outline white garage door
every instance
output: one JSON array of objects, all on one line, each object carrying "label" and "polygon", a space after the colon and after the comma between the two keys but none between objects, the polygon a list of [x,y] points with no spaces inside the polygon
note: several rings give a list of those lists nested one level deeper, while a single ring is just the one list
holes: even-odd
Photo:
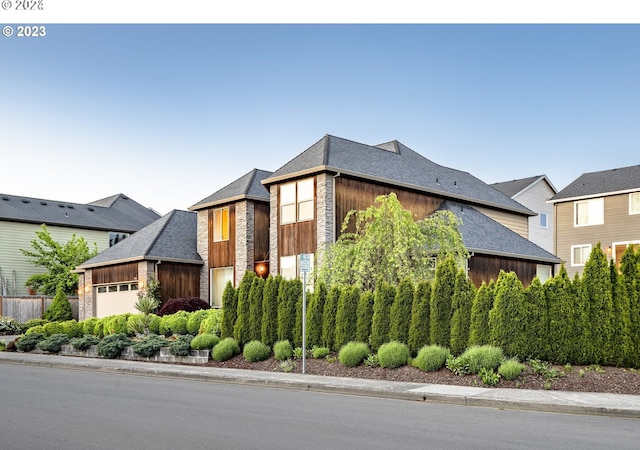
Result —
[{"label": "white garage door", "polygon": [[134,306],[138,299],[137,294],[137,283],[122,283],[97,286],[96,291],[96,317],[100,318],[113,315],[122,314],[129,312],[135,314],[139,313]]}]

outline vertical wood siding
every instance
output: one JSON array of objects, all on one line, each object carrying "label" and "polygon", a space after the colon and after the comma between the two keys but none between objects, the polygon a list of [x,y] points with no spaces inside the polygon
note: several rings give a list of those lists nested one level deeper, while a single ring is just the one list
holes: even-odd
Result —
[{"label": "vertical wood siding", "polygon": [[160,283],[162,296],[162,303],[172,298],[195,297],[200,297],[200,265],[183,264],[179,263],[162,262],[161,264],[157,265],[158,279]]},{"label": "vertical wood siding", "polygon": [[132,262],[112,266],[93,268],[91,271],[92,284],[101,284],[131,281],[137,280],[138,274],[138,262]]},{"label": "vertical wood siding", "polygon": [[268,259],[269,255],[269,225],[270,221],[269,212],[269,204],[261,202],[254,202],[254,228],[255,232],[254,253],[254,261],[264,261]]},{"label": "vertical wood siding", "polygon": [[497,280],[501,270],[508,272],[514,271],[525,287],[529,286],[537,273],[537,263],[532,261],[520,260],[516,259],[485,255],[474,255],[469,261],[469,277],[477,288],[484,282],[488,283],[492,280]]}]

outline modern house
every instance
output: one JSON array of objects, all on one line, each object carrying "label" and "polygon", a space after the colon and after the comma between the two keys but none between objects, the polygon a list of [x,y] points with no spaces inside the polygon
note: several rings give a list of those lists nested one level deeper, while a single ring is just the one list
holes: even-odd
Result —
[{"label": "modern house", "polygon": [[537,215],[529,217],[529,232],[528,239],[550,253],[554,253],[554,226],[553,205],[547,201],[558,192],[545,174],[536,176],[491,184],[491,186],[510,197],[537,214]]},{"label": "modern house", "polygon": [[155,211],[141,205],[123,194],[119,194],[89,203],[83,204],[13,195],[0,194],[0,295],[22,296],[36,293],[25,287],[25,282],[30,276],[44,271],[32,265],[19,249],[32,250],[31,242],[37,238],[36,233],[44,223],[53,238],[58,242],[67,242],[74,234],[85,239],[92,249],[95,242],[98,252],[106,249],[153,222],[160,217]]},{"label": "modern house", "polygon": [[208,300],[212,306],[222,306],[222,294],[228,281],[237,286],[247,270],[252,270],[262,277],[266,277],[269,272],[269,193],[262,184],[263,180],[272,174],[267,171],[255,169],[195,204],[188,209],[197,212],[197,249],[204,263],[202,267],[200,297]]},{"label": "modern house", "polygon": [[197,218],[196,213],[174,210],[124,240],[100,253],[95,257],[76,267],[75,272],[79,273],[79,319],[83,320],[89,317],[103,317],[115,314],[129,313],[138,313],[134,306],[138,299],[138,292],[146,287],[150,277],[159,280],[163,302],[171,298],[200,296],[200,273],[203,262],[198,254],[196,246]]},{"label": "modern house", "polygon": [[570,276],[581,273],[593,247],[600,243],[608,258],[612,258],[619,264],[622,255],[628,246],[640,244],[640,165],[632,166],[583,174],[551,198],[549,203],[554,206],[555,224],[555,247],[557,256],[566,262],[566,269]]}]

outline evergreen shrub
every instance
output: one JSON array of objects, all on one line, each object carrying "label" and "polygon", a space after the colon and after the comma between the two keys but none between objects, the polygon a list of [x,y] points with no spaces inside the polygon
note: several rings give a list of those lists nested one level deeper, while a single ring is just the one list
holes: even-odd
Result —
[{"label": "evergreen shrub", "polygon": [[51,321],[65,321],[73,319],[72,307],[67,297],[62,289],[58,289],[50,306],[43,315],[43,319]]},{"label": "evergreen shrub", "polygon": [[240,353],[240,348],[236,340],[232,337],[228,337],[221,340],[218,344],[213,347],[212,358],[216,361],[220,362],[225,361]]},{"label": "evergreen shrub", "polygon": [[203,319],[198,330],[198,334],[214,334],[219,336],[223,317],[223,309],[209,309],[207,312],[207,316]]},{"label": "evergreen shrub", "polygon": [[42,326],[46,323],[48,323],[48,321],[43,319],[38,318],[34,318],[22,324],[21,325],[21,333],[23,334],[29,329],[36,326]]},{"label": "evergreen shrub", "polygon": [[95,326],[97,322],[99,319],[95,317],[90,317],[79,323],[82,325],[82,334],[85,335],[94,334]]},{"label": "evergreen shrub", "polygon": [[44,326],[42,325],[36,325],[27,329],[25,334],[30,334],[35,333],[45,335]]},{"label": "evergreen shrub", "polygon": [[61,322],[50,322],[43,325],[43,330],[46,338],[56,334],[64,333],[64,328]]},{"label": "evergreen shrub", "polygon": [[22,352],[29,352],[36,348],[36,345],[41,341],[45,339],[44,334],[33,332],[24,335],[16,341],[15,345],[18,350]]},{"label": "evergreen shrub", "polygon": [[177,356],[188,356],[191,348],[190,344],[193,339],[193,335],[187,334],[185,335],[178,335],[175,339],[168,344],[170,354]]},{"label": "evergreen shrub", "polygon": [[57,333],[39,342],[38,342],[37,346],[40,350],[52,353],[57,353],[61,351],[61,346],[69,343],[69,336],[64,333]]},{"label": "evergreen shrub", "polygon": [[270,354],[270,347],[257,340],[253,340],[245,345],[243,351],[243,355],[246,360],[250,362],[256,362],[265,360],[269,358]]},{"label": "evergreen shrub", "polygon": [[118,358],[124,348],[132,344],[131,339],[124,333],[120,333],[116,334],[111,334],[103,338],[97,345],[97,351],[99,356],[110,359]]},{"label": "evergreen shrub", "polygon": [[459,358],[462,362],[464,364],[468,366],[469,373],[477,374],[482,367],[488,370],[495,370],[504,360],[504,355],[502,349],[498,347],[487,345],[482,346],[473,346],[466,350]]},{"label": "evergreen shrub", "polygon": [[100,341],[99,339],[91,334],[85,334],[84,336],[71,339],[69,343],[76,349],[80,351],[85,351],[89,349],[93,345],[97,345]]},{"label": "evergreen shrub", "polygon": [[312,349],[312,357],[315,359],[320,359],[324,358],[329,355],[330,351],[329,348],[325,347],[315,347],[315,345]]},{"label": "evergreen shrub", "polygon": [[274,355],[275,359],[281,361],[291,358],[293,354],[293,349],[290,341],[286,340],[282,340],[275,343],[273,347]]},{"label": "evergreen shrub", "polygon": [[195,336],[199,331],[201,324],[208,316],[210,309],[200,309],[202,310],[195,311],[189,314],[186,327],[188,333]]},{"label": "evergreen shrub", "polygon": [[79,337],[83,335],[83,327],[81,323],[79,323],[74,319],[68,321],[62,322],[63,333],[67,334],[70,339],[72,338]]},{"label": "evergreen shrub", "polygon": [[160,320],[160,325],[159,329],[160,333],[165,336],[177,335],[181,335],[188,334],[187,329],[187,325],[188,321],[189,313],[185,311],[179,311],[173,314],[162,316]]},{"label": "evergreen shrub", "polygon": [[508,380],[512,380],[518,377],[525,369],[525,365],[521,363],[515,358],[512,358],[507,360],[500,364],[498,368],[498,372],[502,378]]},{"label": "evergreen shrub", "polygon": [[338,358],[342,365],[349,367],[354,367],[362,364],[370,353],[370,350],[368,344],[361,342],[352,341],[344,345],[339,351]]},{"label": "evergreen shrub", "polygon": [[135,353],[143,357],[150,357],[157,353],[161,348],[169,345],[169,341],[162,336],[151,334],[152,335],[146,336],[133,344],[132,347]]},{"label": "evergreen shrub", "polygon": [[192,349],[198,350],[207,349],[213,349],[214,346],[219,343],[220,340],[218,336],[212,333],[203,333],[194,337],[190,344]]},{"label": "evergreen shrub", "polygon": [[410,357],[410,352],[408,347],[406,344],[396,341],[391,341],[380,346],[377,353],[379,365],[384,368],[396,368],[407,364]]},{"label": "evergreen shrub", "polygon": [[421,370],[429,372],[436,371],[443,367],[447,359],[451,357],[451,354],[448,348],[436,345],[428,345],[430,346],[425,346],[420,349],[417,356],[413,361],[413,365]]}]

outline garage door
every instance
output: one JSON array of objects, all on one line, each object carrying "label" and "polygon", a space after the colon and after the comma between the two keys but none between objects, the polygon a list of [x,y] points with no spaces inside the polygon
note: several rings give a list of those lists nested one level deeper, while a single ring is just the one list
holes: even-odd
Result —
[{"label": "garage door", "polygon": [[127,313],[127,312],[136,314],[139,313],[134,306],[138,299],[137,294],[137,283],[121,283],[97,286],[96,291],[96,317],[100,318],[108,316]]}]

